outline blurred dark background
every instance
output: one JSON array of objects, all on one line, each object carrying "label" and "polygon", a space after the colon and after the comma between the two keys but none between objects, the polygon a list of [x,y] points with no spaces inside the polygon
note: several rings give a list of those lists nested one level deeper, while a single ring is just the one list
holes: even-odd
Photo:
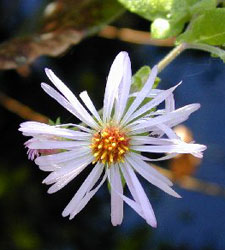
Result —
[{"label": "blurred dark background", "polygon": [[[125,205],[125,217],[123,223],[120,227],[112,227],[110,220],[110,196],[106,184],[75,219],[71,221],[61,216],[62,211],[86,176],[85,171],[62,190],[50,196],[46,193],[47,187],[41,184],[47,173],[39,171],[36,165],[27,159],[26,152],[23,146],[25,139],[18,131],[18,126],[24,119],[0,105],[0,212],[1,216],[0,231],[0,249],[5,250],[41,249],[52,250],[73,250],[99,249],[131,250],[208,249],[225,250],[225,195],[220,193],[213,195],[208,195],[201,191],[190,191],[175,185],[176,190],[184,199],[176,199],[165,194],[141,179],[155,211],[158,222],[158,229],[152,229],[132,210]],[[84,90],[88,91],[91,98],[93,98],[97,108],[101,108],[106,79],[111,63],[118,52],[122,50],[128,51],[131,59],[133,72],[137,71],[143,65],[153,66],[169,52],[171,48],[166,48],[132,44],[110,39],[95,36],[86,39],[57,58],[41,57],[31,65],[29,74],[25,77],[14,70],[0,71],[0,91],[53,120],[60,116],[62,123],[76,122],[75,118],[42,91],[39,84],[43,81],[49,82],[44,73],[44,67],[52,68],[62,80],[77,94]],[[200,165],[195,172],[195,177],[206,182],[215,183],[225,188],[225,137],[224,133],[225,117],[225,87],[224,83],[225,75],[224,65],[219,59],[211,58],[208,54],[196,51],[186,51],[160,74],[161,81],[158,88],[167,89],[182,80],[182,84],[175,92],[176,106],[180,107],[187,104],[198,102],[202,105],[201,109],[192,115],[185,125],[193,132],[195,142],[206,144],[208,148]],[[33,0],[0,0],[0,41],[4,42],[20,33],[32,31],[36,24],[35,17],[40,9],[49,1]],[[118,27],[129,27],[134,29],[149,30],[149,23],[134,15],[126,13],[112,24]],[[169,163],[163,164],[166,169]]]}]

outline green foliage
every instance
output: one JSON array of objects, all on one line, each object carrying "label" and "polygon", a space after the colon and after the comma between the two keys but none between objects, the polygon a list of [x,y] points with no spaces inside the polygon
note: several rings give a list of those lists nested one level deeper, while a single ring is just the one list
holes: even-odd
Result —
[{"label": "green foliage", "polygon": [[183,31],[185,23],[187,23],[193,19],[198,15],[203,12],[207,10],[211,10],[216,8],[216,0],[137,0],[133,1],[125,0],[117,0],[121,3],[130,11],[139,15],[148,20],[152,22],[151,27],[151,34],[153,38],[160,39],[164,39],[170,37],[179,35]]},{"label": "green foliage", "polygon": [[190,3],[190,9],[189,9],[192,16],[194,15],[198,15],[200,13],[204,12],[206,10],[215,9],[216,7],[216,1],[214,0],[200,0],[202,1],[196,0],[189,0],[189,2],[193,2],[194,3]]},{"label": "green foliage", "polygon": [[190,28],[178,38],[178,42],[202,43],[204,43],[212,45],[224,45],[225,43],[225,8],[217,8],[217,9],[205,11],[202,15],[199,16],[191,22]]},{"label": "green foliage", "polygon": [[61,123],[61,121],[60,117],[58,117],[55,122],[53,120],[49,119],[48,124],[53,126],[58,125],[62,124]]},{"label": "green foliage", "polygon": [[185,22],[185,19],[182,19],[177,22],[174,20],[169,20],[161,18],[158,18],[154,20],[154,21],[151,25],[151,35],[153,38],[164,39],[170,37],[175,36],[181,32],[183,30]]},{"label": "green foliage", "polygon": [[133,1],[125,0],[119,0],[119,2],[123,4],[126,8],[132,12],[137,14],[152,22],[151,29],[152,37],[157,38],[164,38],[176,35],[182,30],[185,22],[187,18],[187,5],[186,0],[137,0]]},{"label": "green foliage", "polygon": [[[132,1],[128,0],[117,0],[122,4],[130,11],[139,15],[151,22],[151,37],[158,39],[165,39],[173,36],[177,37],[176,44],[187,43],[186,48],[197,49],[209,52],[212,56],[221,58],[225,63],[225,51],[222,49],[214,46],[220,46],[223,48],[225,44],[225,8],[220,7],[225,5],[218,7],[219,1],[213,0],[136,0]],[[137,87],[140,83],[140,80],[134,77]],[[183,30],[186,24],[187,29]]]},{"label": "green foliage", "polygon": [[128,0],[119,0],[119,2],[123,4],[128,10],[141,16],[150,21],[152,21],[156,19],[157,18],[163,18],[175,11],[178,10],[185,9],[186,1],[184,0],[136,0],[132,1]]}]

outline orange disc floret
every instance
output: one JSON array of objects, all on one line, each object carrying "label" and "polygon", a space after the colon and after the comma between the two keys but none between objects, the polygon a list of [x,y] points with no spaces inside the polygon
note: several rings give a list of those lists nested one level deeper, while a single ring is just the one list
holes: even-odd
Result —
[{"label": "orange disc floret", "polygon": [[92,162],[95,163],[99,161],[103,163],[103,164],[107,163],[109,164],[123,162],[124,160],[124,156],[129,150],[129,138],[126,134],[126,133],[122,131],[118,128],[114,126],[110,126],[103,129],[95,134],[94,135],[92,139],[92,143],[90,146],[92,150],[93,155],[96,159]]}]

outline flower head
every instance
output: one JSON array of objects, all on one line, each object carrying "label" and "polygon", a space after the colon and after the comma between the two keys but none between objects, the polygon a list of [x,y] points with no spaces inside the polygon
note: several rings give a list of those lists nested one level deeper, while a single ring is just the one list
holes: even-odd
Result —
[{"label": "flower head", "polygon": [[[46,69],[46,74],[59,91],[44,83],[41,84],[43,90],[86,125],[68,124],[51,126],[46,124],[35,122],[23,122],[19,129],[26,136],[33,137],[27,143],[29,157],[33,160],[36,156],[35,162],[41,170],[51,172],[42,182],[48,184],[54,184],[49,188],[48,193],[53,193],[61,189],[73,179],[91,163],[91,172],[76,193],[63,212],[63,216],[69,215],[71,219],[81,211],[107,179],[111,188],[111,221],[114,226],[122,223],[123,217],[123,202],[127,203],[131,207],[152,226],[156,227],[156,219],[150,203],[136,175],[136,172],[151,183],[174,197],[181,197],[171,188],[172,182],[154,169],[148,162],[158,161],[171,158],[180,153],[189,153],[202,158],[202,151],[207,148],[203,145],[191,143],[186,143],[180,139],[172,129],[172,127],[186,120],[192,112],[196,111],[201,106],[197,104],[191,104],[175,110],[173,92],[178,85],[167,90],[152,89],[157,73],[157,66],[153,68],[147,81],[140,92],[130,94],[131,79],[132,75],[129,55],[125,52],[120,52],[115,59],[110,70],[105,90],[102,116],[98,113],[86,91],[81,93],[80,97],[84,104],[83,106],[79,100],[51,70]],[[160,153],[165,153],[165,156],[154,159],[141,155],[141,152]],[[131,193],[132,198],[125,196],[123,190],[122,177]],[[164,102],[166,107],[156,110],[152,110]],[[128,105],[131,95],[134,100]],[[49,152],[43,156],[42,152]]]}]

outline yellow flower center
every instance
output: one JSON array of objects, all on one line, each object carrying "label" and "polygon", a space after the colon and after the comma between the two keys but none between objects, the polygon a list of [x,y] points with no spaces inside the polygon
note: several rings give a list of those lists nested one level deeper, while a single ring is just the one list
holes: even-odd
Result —
[{"label": "yellow flower center", "polygon": [[92,145],[91,143],[90,147],[92,150],[93,155],[96,159],[92,162],[93,164],[99,161],[103,163],[103,164],[108,163],[109,165],[113,163],[114,163],[124,162],[124,156],[129,149],[129,137],[126,136],[126,134],[116,127],[112,126],[105,128],[94,135],[92,139]]}]

